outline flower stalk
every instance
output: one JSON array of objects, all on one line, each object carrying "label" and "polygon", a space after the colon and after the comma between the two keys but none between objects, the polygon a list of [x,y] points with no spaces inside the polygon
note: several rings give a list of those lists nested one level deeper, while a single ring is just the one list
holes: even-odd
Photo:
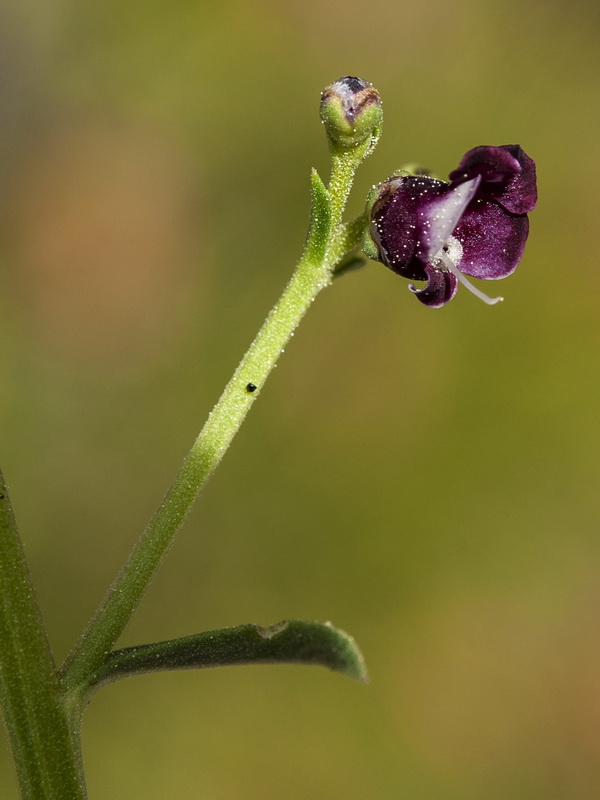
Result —
[{"label": "flower stalk", "polygon": [[[115,643],[137,607],[151,580],[202,489],[220,462],[302,318],[320,291],[331,283],[336,266],[359,246],[364,232],[363,217],[342,225],[342,217],[357,167],[373,150],[381,125],[381,108],[379,100],[376,133],[373,126],[362,131],[357,143],[338,147],[329,136],[332,159],[331,177],[327,189],[314,170],[311,177],[311,220],[303,254],[290,281],[237,368],[187,456],[176,478],[124,567],[109,590],[84,634],[62,668],[61,677],[66,692],[73,697],[82,694],[89,676],[96,671]],[[355,124],[362,120],[360,113],[354,116]],[[366,106],[372,118],[372,101]]]}]

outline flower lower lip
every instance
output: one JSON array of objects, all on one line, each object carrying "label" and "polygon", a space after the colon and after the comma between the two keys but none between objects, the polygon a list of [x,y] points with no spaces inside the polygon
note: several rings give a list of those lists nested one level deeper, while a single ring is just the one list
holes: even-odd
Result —
[{"label": "flower lower lip", "polygon": [[443,263],[444,268],[454,274],[458,281],[476,296],[488,305],[493,305],[504,300],[502,296],[492,298],[487,295],[474,286],[463,274],[454,263],[442,247],[435,258]]}]

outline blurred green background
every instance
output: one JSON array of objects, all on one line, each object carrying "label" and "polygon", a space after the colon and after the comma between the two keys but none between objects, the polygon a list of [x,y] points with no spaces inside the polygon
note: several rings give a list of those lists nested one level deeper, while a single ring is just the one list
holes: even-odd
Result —
[{"label": "blurred green background", "polygon": [[[318,116],[319,90],[343,74],[373,81],[384,99],[385,131],[377,152],[360,170],[349,213],[359,212],[368,188],[407,161],[419,161],[444,177],[469,147],[519,142],[538,162],[540,198],[523,264],[501,287],[506,302],[490,309],[463,290],[443,311],[429,311],[408,294],[407,283],[376,263],[335,283],[312,308],[121,641],[127,645],[247,622],[270,624],[284,618],[329,619],[354,635],[364,650],[372,678],[366,687],[316,668],[260,667],[166,674],[123,681],[98,693],[85,716],[84,743],[91,800],[146,798],[370,800],[585,800],[600,797],[600,484],[599,265],[593,242],[599,225],[600,6],[587,0],[327,1],[5,0],[0,13],[1,459],[57,657],[65,655],[155,507],[226,380],[289,276],[303,242],[307,220],[309,168],[327,172],[327,150]],[[10,761],[5,747],[0,752],[1,797],[17,797]]]}]

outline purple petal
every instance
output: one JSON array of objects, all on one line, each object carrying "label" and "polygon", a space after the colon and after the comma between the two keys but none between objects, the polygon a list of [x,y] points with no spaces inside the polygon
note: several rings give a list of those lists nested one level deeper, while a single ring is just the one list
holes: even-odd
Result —
[{"label": "purple petal", "polygon": [[498,147],[488,146],[476,147],[466,153],[457,169],[450,173],[450,180],[457,185],[478,175],[483,179],[478,191],[478,198],[494,200],[508,211],[515,214],[524,214],[534,209],[537,199],[535,162],[525,153],[519,145],[506,145]]},{"label": "purple petal", "polygon": [[475,195],[481,180],[478,176],[454,187],[434,198],[420,209],[417,214],[418,255],[425,261],[431,261],[439,252],[442,247],[446,244],[469,204]]},{"label": "purple petal", "polygon": [[411,280],[427,280],[427,275],[418,255],[419,246],[417,224],[418,214],[427,209],[431,200],[447,192],[449,184],[435,179],[417,176],[402,176],[394,179],[387,184],[375,204],[372,213],[371,234],[378,247],[381,261],[398,274]]},{"label": "purple petal", "polygon": [[454,235],[460,242],[463,248],[463,253],[458,268],[467,275],[485,279],[497,279],[505,277],[513,272],[521,259],[527,238],[529,226],[527,216],[510,214],[494,202],[477,199],[471,204],[455,229]]},{"label": "purple petal", "polygon": [[441,307],[452,299],[456,293],[458,285],[457,279],[452,273],[436,269],[428,265],[424,268],[427,274],[428,282],[426,286],[420,289],[415,288],[412,284],[408,287],[422,303],[432,308],[437,308]]},{"label": "purple petal", "polygon": [[474,174],[480,175],[485,183],[494,183],[502,185],[506,185],[514,175],[518,174],[521,170],[519,161],[510,151],[516,146],[479,146],[468,151],[463,157],[458,167],[449,176],[451,180],[464,180]]}]

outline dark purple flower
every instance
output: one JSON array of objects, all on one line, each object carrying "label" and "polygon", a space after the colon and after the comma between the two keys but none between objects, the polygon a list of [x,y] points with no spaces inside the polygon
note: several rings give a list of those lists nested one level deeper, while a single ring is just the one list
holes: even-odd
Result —
[{"label": "dark purple flower", "polygon": [[534,208],[537,198],[535,164],[518,145],[476,147],[465,155],[457,169],[450,173],[448,182],[406,172],[393,177],[376,187],[370,196],[370,228],[364,244],[366,253],[407,279],[427,281],[422,289],[408,286],[422,303],[434,308],[441,307],[453,297],[460,282],[489,305],[501,301],[501,297],[491,298],[476,289],[464,275],[487,279],[501,279],[512,273],[520,261],[528,234],[528,212]]}]

